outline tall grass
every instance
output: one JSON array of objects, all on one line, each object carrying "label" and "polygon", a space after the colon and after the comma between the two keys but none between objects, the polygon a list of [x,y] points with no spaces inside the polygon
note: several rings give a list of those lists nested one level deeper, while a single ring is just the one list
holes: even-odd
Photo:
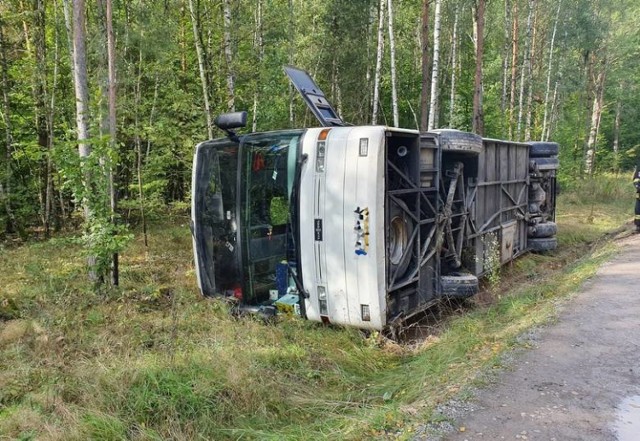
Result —
[{"label": "tall grass", "polygon": [[558,208],[561,248],[551,255],[523,257],[506,270],[495,290],[501,290],[498,301],[487,307],[476,307],[440,321],[438,334],[416,344],[394,344],[374,333],[367,336],[356,330],[327,327],[283,316],[276,325],[252,318],[233,318],[224,302],[203,299],[196,290],[191,254],[190,237],[186,222],[154,226],[147,250],[139,237],[122,256],[121,289],[95,294],[85,276],[84,260],[73,240],[63,238],[0,251],[0,438],[57,440],[254,439],[362,439],[410,434],[416,421],[427,419],[436,405],[481,380],[482,372],[500,365],[502,352],[518,344],[518,334],[553,317],[558,298],[575,291],[612,249],[587,246],[630,219],[632,196],[625,181],[608,176],[596,183],[578,182],[564,188]]}]

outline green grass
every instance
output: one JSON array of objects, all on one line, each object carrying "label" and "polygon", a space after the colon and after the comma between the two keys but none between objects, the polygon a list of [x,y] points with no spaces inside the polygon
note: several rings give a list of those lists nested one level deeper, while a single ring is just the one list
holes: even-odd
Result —
[{"label": "green grass", "polygon": [[501,366],[503,352],[521,344],[517,337],[526,330],[554,319],[557,302],[573,293],[615,249],[601,238],[630,220],[633,197],[626,180],[606,177],[596,183],[582,182],[564,190],[559,203],[560,249],[549,255],[527,255],[503,269],[488,306],[478,306],[440,320],[437,335],[417,344],[396,344],[374,334],[367,337],[357,330],[333,328],[284,317],[275,325],[250,318],[234,319],[223,302],[203,299],[197,292],[187,222],[155,226],[150,233],[150,247],[145,249],[139,237],[123,255],[121,289],[98,294],[91,291],[79,247],[67,237],[0,251],[0,439],[84,440],[229,439],[324,439],[409,438],[416,425],[430,417],[435,406],[483,381],[485,373]]}]

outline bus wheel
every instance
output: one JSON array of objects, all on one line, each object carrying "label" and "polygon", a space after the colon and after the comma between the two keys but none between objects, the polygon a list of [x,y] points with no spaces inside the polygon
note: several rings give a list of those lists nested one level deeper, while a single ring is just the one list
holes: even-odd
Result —
[{"label": "bus wheel", "polygon": [[528,236],[531,238],[546,238],[557,235],[557,224],[553,222],[543,222],[529,227],[529,231]]},{"label": "bus wheel", "polygon": [[544,252],[554,250],[557,248],[557,237],[548,237],[546,238],[528,238],[528,247],[530,251],[537,252]]},{"label": "bus wheel", "polygon": [[390,268],[397,281],[404,275],[411,261],[411,256],[406,254],[412,254],[411,245],[410,241],[413,231],[413,223],[408,214],[408,207],[401,201],[394,201],[392,204],[388,232],[388,259]]},{"label": "bus wheel", "polygon": [[558,158],[554,157],[549,157],[545,158],[534,158],[535,163],[539,171],[548,171],[557,170],[559,167],[559,162]]},{"label": "bus wheel", "polygon": [[456,151],[462,153],[466,153],[479,154],[483,149],[483,139],[479,135],[452,129],[438,129],[433,131],[439,134],[440,145],[443,151]]},{"label": "bus wheel", "polygon": [[529,154],[531,158],[540,158],[544,157],[557,156],[559,151],[559,147],[557,143],[551,142],[527,142],[530,146]]},{"label": "bus wheel", "polygon": [[470,297],[477,293],[479,284],[477,277],[469,273],[460,273],[456,272],[448,275],[441,276],[440,278],[442,293],[443,297],[456,298],[465,298]]}]

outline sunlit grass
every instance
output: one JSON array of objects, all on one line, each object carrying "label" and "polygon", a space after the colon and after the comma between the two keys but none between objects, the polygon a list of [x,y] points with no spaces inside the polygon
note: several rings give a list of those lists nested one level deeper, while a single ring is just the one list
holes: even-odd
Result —
[{"label": "sunlit grass", "polygon": [[85,261],[72,239],[58,239],[0,251],[0,423],[0,438],[58,440],[111,439],[351,439],[355,440],[411,433],[417,423],[429,418],[435,406],[483,381],[485,373],[501,366],[503,352],[521,344],[517,337],[526,330],[546,323],[555,316],[557,303],[578,288],[612,252],[612,246],[595,246],[603,236],[630,220],[631,195],[627,194],[626,181],[607,177],[607,182],[584,193],[585,187],[566,188],[559,200],[560,249],[547,255],[525,255],[503,270],[489,306],[471,308],[441,320],[438,334],[411,346],[389,342],[375,333],[367,336],[356,330],[326,327],[285,316],[274,325],[254,318],[232,318],[225,302],[203,299],[196,290],[189,231],[185,220],[152,228],[148,250],[139,236],[122,256],[121,288],[100,293],[93,292],[85,275]]}]

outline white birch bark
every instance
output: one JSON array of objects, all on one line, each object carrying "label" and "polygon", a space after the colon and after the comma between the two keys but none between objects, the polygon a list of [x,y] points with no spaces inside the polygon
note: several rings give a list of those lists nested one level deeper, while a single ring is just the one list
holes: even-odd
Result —
[{"label": "white birch bark", "polygon": [[[259,69],[261,69],[264,57],[263,30],[262,26],[263,15],[262,10],[263,4],[263,0],[257,0],[256,17],[255,16],[256,26],[255,45],[257,49]],[[256,82],[254,93],[253,111],[252,118],[252,131],[257,132],[257,122],[258,106],[259,90],[262,86],[258,78]]]},{"label": "white birch bark", "polygon": [[605,77],[605,62],[602,67],[601,71],[598,75],[596,82],[596,89],[594,95],[591,117],[591,121],[589,135],[587,145],[587,149],[585,161],[585,171],[590,177],[593,173],[595,168],[595,157],[597,136],[599,128],[600,117],[602,112],[602,105]]},{"label": "white birch bark", "polygon": [[12,232],[18,225],[12,208],[10,199],[11,197],[13,176],[11,164],[13,145],[13,141],[11,119],[11,109],[9,97],[9,91],[8,68],[4,30],[4,23],[0,21],[0,65],[2,88],[2,96],[3,110],[0,114],[2,117],[5,127],[5,172],[3,181],[0,181],[0,200],[3,204],[9,220],[6,229]]},{"label": "white birch bark", "polygon": [[420,37],[419,46],[421,50],[421,88],[420,109],[421,113],[420,118],[420,130],[424,131],[428,129],[429,101],[430,96],[429,87],[429,49],[428,45],[429,29],[429,4],[430,0],[422,0],[422,8],[421,21],[419,35]]},{"label": "white birch bark", "polygon": [[519,107],[518,111],[517,130],[516,129],[517,140],[522,141],[522,122],[524,114],[524,99],[526,76],[530,64],[529,61],[530,54],[529,54],[532,32],[531,33],[534,0],[529,0],[529,10],[527,22],[527,28],[525,42],[524,58],[521,70],[520,87],[518,107]]},{"label": "white birch bark", "polygon": [[506,102],[508,78],[510,37],[510,30],[511,26],[509,14],[510,13],[509,0],[504,0],[504,44],[502,58],[502,83],[501,106],[501,110],[504,115],[506,108]]},{"label": "white birch bark", "polygon": [[385,4],[386,0],[380,0],[379,5],[378,39],[375,73],[374,78],[373,98],[372,107],[372,125],[376,125],[377,123],[379,104],[379,95],[382,60],[384,48],[384,30]]},{"label": "white birch bark", "polygon": [[[72,62],[76,107],[76,124],[77,130],[78,150],[80,158],[87,158],[91,153],[91,147],[88,141],[90,137],[89,126],[89,99],[86,58],[85,9],[85,5],[84,0],[73,0],[73,21],[73,58]],[[96,260],[95,256],[89,256],[87,260],[89,268],[89,279],[95,282],[99,280],[96,271]],[[84,215],[86,221],[90,220],[93,214],[86,200],[82,200]],[[90,177],[86,170],[84,178],[85,191],[89,191],[89,181]],[[69,0],[65,0],[65,7],[68,7]]]},{"label": "white birch bark", "polygon": [[512,20],[511,43],[511,74],[510,91],[509,110],[508,133],[508,139],[513,139],[514,120],[517,79],[517,65],[519,48],[519,27],[518,2],[514,1],[512,5]]},{"label": "white birch bark", "polygon": [[441,18],[441,0],[436,0],[435,4],[434,19],[434,26],[433,43],[434,47],[432,67],[431,88],[431,92],[429,112],[428,130],[433,130],[438,124],[437,118],[438,108],[438,84],[439,72],[440,42]]},{"label": "white birch bark", "polygon": [[479,135],[484,135],[483,91],[483,65],[484,43],[484,26],[485,0],[476,0],[476,4],[474,16],[474,26],[476,49],[476,64],[474,86],[473,111],[473,120],[472,122],[473,132]]},{"label": "white birch bark", "polygon": [[194,41],[197,55],[204,103],[208,138],[213,139],[213,124],[209,99],[209,92],[208,81],[206,76],[204,60],[204,52],[200,38],[198,26],[198,21],[194,5],[193,0],[189,0],[188,4],[189,4],[190,15],[194,37]]},{"label": "white birch bark", "polygon": [[543,124],[542,131],[542,138],[545,139],[545,135],[547,132],[548,115],[549,105],[549,98],[551,86],[551,81],[553,61],[554,46],[558,23],[561,6],[562,2],[559,0],[555,18],[554,25],[552,35],[550,43],[548,62],[547,77],[545,93],[544,104]]},{"label": "white birch bark", "polygon": [[559,78],[555,83],[553,95],[551,102],[549,120],[546,130],[543,134],[542,141],[548,141],[550,137],[552,131],[552,127],[557,119],[558,90],[559,86]]},{"label": "white birch bark", "polygon": [[537,33],[537,21],[538,13],[537,8],[534,3],[535,9],[532,30],[532,40],[527,71],[527,81],[528,85],[527,90],[526,113],[525,121],[524,140],[531,140],[532,116],[532,107],[533,85],[533,76],[534,58],[536,53]]},{"label": "white birch bark", "polygon": [[74,87],[76,99],[76,122],[79,151],[80,157],[84,158],[89,156],[91,152],[91,147],[87,141],[90,138],[88,121],[89,113],[89,102],[85,40],[85,7],[84,0],[73,0],[73,69]]},{"label": "white birch bark", "polygon": [[[289,32],[288,48],[289,64],[292,65],[294,64],[294,42],[296,26],[295,23],[296,17],[294,13],[294,5],[293,0],[289,0],[288,3],[289,15],[290,23],[293,24],[291,33]],[[290,127],[295,127],[294,112],[294,103],[295,95],[294,88],[291,82],[289,80],[288,84],[289,90],[289,119]]]},{"label": "white birch bark", "polygon": [[392,0],[388,0],[388,27],[390,51],[391,67],[392,104],[394,125],[397,128],[399,124],[398,99],[397,94],[396,68],[395,57],[395,41],[393,27],[393,7]]},{"label": "white birch bark", "polygon": [[451,79],[450,99],[449,114],[449,128],[454,126],[453,122],[455,111],[456,78],[458,64],[457,61],[458,36],[457,35],[458,30],[459,10],[457,4],[455,8],[454,23],[452,39],[452,56]]},{"label": "white birch bark", "polygon": [[230,0],[222,0],[223,7],[224,25],[223,40],[225,57],[227,65],[227,93],[228,91],[227,107],[228,111],[235,112],[235,86],[232,51],[231,36],[231,15]]},{"label": "white birch bark", "polygon": [[[115,39],[113,27],[113,21],[112,0],[106,0],[106,20],[108,67],[108,113],[110,141],[112,150],[115,151],[117,147],[116,105],[117,80],[116,71],[115,48]],[[114,177],[114,165],[110,163],[108,173],[111,219],[113,225],[116,221],[117,197],[116,185]],[[119,254],[115,252],[112,256],[111,282],[114,287],[119,285]]]}]

